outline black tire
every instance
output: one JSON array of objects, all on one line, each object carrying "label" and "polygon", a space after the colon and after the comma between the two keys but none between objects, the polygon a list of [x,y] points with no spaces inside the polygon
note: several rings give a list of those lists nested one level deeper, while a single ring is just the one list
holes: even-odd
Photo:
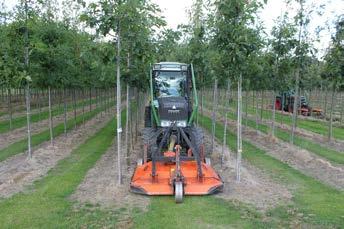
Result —
[{"label": "black tire", "polygon": [[152,127],[151,116],[151,108],[150,106],[146,106],[145,108],[144,123],[144,127],[148,128],[151,127]]},{"label": "black tire", "polygon": [[[201,149],[202,149],[204,142],[204,137],[203,130],[201,128],[197,127],[191,127],[190,133],[191,135],[191,143],[195,146],[197,151],[201,154]],[[199,155],[201,156],[203,155]],[[203,156],[205,156],[204,154]]]},{"label": "black tire", "polygon": [[152,153],[157,150],[158,146],[157,145],[157,133],[158,129],[147,127],[142,130],[142,136],[143,144],[147,146],[147,160],[150,161],[152,156]]}]

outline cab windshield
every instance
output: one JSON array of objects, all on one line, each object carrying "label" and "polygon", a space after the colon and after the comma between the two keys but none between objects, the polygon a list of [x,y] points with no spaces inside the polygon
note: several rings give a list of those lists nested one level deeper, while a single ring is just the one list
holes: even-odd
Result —
[{"label": "cab windshield", "polygon": [[165,97],[176,97],[180,96],[184,97],[185,95],[186,73],[187,72],[175,71],[157,71],[154,73],[155,91],[156,95],[158,98]]}]

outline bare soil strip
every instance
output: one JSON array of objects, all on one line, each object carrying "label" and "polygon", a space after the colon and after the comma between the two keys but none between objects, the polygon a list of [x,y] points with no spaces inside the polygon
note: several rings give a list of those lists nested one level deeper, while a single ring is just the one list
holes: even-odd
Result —
[{"label": "bare soil strip", "polygon": [[9,158],[6,160],[0,163],[0,197],[7,198],[18,192],[25,190],[25,187],[31,184],[36,180],[43,176],[52,168],[56,165],[58,161],[66,157],[77,147],[82,144],[88,137],[93,135],[100,129],[113,117],[114,111],[112,111],[104,115],[100,116],[100,114],[85,123],[85,127],[80,126],[69,133],[67,138],[62,135],[56,138],[53,147],[48,141],[42,144],[34,151],[32,159],[28,159],[26,154],[22,153]]},{"label": "bare soil strip", "polygon": [[[257,135],[257,132],[251,128],[247,127],[243,127],[243,137],[250,142],[255,145],[259,148],[264,150],[269,155],[279,160],[300,171],[304,174],[319,180],[324,183],[333,187],[340,190],[344,190],[344,165],[336,165],[321,157],[306,150],[300,148],[296,146],[284,142],[277,139],[273,139],[269,136],[260,132]],[[236,122],[229,120],[228,123],[229,129],[236,132]],[[217,119],[223,121],[223,117],[218,116]],[[211,113],[207,111],[208,115]]]},{"label": "bare soil strip", "polygon": [[[212,165],[222,178],[225,184],[223,192],[215,196],[225,199],[238,201],[255,206],[258,210],[265,211],[279,205],[285,204],[291,201],[292,195],[288,188],[283,185],[272,180],[269,175],[255,167],[245,160],[242,161],[241,176],[241,181],[237,183],[235,170],[236,156],[227,146],[224,151],[225,159],[221,169],[221,160],[222,144],[215,141],[214,151],[211,155],[211,161]],[[204,130],[206,151],[210,153],[211,136],[208,132]]]},{"label": "bare soil strip", "polygon": [[[5,148],[14,143],[27,137],[27,128],[25,125],[24,127],[18,128],[3,134],[0,134],[0,150]],[[44,119],[46,120],[38,121],[40,122],[31,123],[31,134],[36,134],[48,129],[49,129],[49,119]],[[57,116],[52,117],[53,121],[53,127],[54,127],[64,122],[64,114],[62,114]],[[67,120],[73,117],[74,117],[74,111],[69,111],[71,112],[67,112]],[[81,109],[77,109],[76,112],[77,116],[82,114],[82,107]],[[85,113],[88,112],[85,109]]]}]

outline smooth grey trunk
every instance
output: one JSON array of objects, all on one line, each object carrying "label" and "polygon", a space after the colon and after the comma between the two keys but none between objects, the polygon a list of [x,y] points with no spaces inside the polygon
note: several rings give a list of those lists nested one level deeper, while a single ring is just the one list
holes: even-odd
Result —
[{"label": "smooth grey trunk", "polygon": [[[30,114],[30,87],[28,79],[26,82],[26,110],[27,122],[28,142],[28,154],[29,158],[32,158],[31,143],[31,135]],[[28,72],[29,66],[29,50],[28,23],[27,24],[28,18],[28,2],[29,1],[25,0],[25,50],[24,55],[25,67]]]},{"label": "smooth grey trunk", "polygon": [[260,121],[262,121],[263,117],[263,112],[264,98],[264,92],[262,89],[261,94],[261,104],[260,117]]},{"label": "smooth grey trunk", "polygon": [[211,153],[215,152],[214,151],[215,134],[216,128],[216,118],[217,102],[218,98],[217,93],[218,95],[217,91],[218,81],[216,77],[214,81],[213,98],[213,103],[212,120],[212,128],[211,145]]},{"label": "smooth grey trunk", "polygon": [[120,40],[121,42],[120,31],[120,26],[118,23],[117,38],[117,77],[116,81],[117,91],[117,110],[116,108],[117,114],[116,113],[117,119],[117,157],[118,177],[118,184],[121,185],[122,183],[122,178],[121,159],[121,135],[122,131],[121,124],[121,92],[120,73],[120,59],[121,47]]},{"label": "smooth grey trunk", "polygon": [[334,104],[334,100],[336,92],[336,89],[334,85],[333,87],[331,101],[330,113],[329,126],[328,137],[328,141],[331,142],[333,138],[333,116]]},{"label": "smooth grey trunk", "polygon": [[[139,141],[138,140],[138,122],[140,118],[139,113],[143,114],[142,113],[144,112],[140,112],[140,109],[136,109],[136,116],[135,120],[136,118],[135,127],[135,142]],[[136,101],[140,101],[140,91],[138,91],[138,93],[136,95]]]},{"label": "smooth grey trunk", "polygon": [[276,113],[276,96],[275,91],[272,91],[272,104],[273,106],[272,111],[272,115],[271,130],[271,136],[274,137],[275,137],[275,129]]},{"label": "smooth grey trunk", "polygon": [[129,98],[130,94],[129,92],[130,88],[128,83],[126,86],[126,116],[125,139],[125,146],[126,158],[127,168],[129,168],[130,164],[129,151],[130,147],[129,146],[129,118],[130,106]]},{"label": "smooth grey trunk", "polygon": [[49,124],[50,136],[50,140],[52,146],[53,144],[53,123],[52,116],[51,101],[51,89],[49,85],[48,90],[48,97],[49,113]]},{"label": "smooth grey trunk", "polygon": [[32,158],[31,140],[31,134],[30,111],[30,88],[28,83],[27,82],[26,91],[26,108],[27,124],[28,142],[28,154],[29,158]]},{"label": "smooth grey trunk", "polygon": [[8,106],[9,122],[10,130],[12,130],[12,120],[13,118],[12,115],[13,117],[12,112],[12,108],[11,89],[8,89]]},{"label": "smooth grey trunk", "polygon": [[295,90],[294,102],[293,107],[292,122],[291,135],[290,140],[291,144],[294,144],[294,140],[296,127],[296,123],[298,111],[299,93],[299,67],[296,71],[296,75]]},{"label": "smooth grey trunk", "polygon": [[238,82],[238,93],[237,112],[237,151],[236,170],[236,179],[239,183],[241,179],[241,167],[242,147],[242,103],[242,75],[240,72],[240,76]]},{"label": "smooth grey trunk", "polygon": [[248,122],[248,110],[249,96],[248,85],[247,88],[245,92],[245,125],[247,128]]},{"label": "smooth grey trunk", "polygon": [[326,87],[325,92],[324,107],[324,116],[326,120],[327,111],[328,105],[327,107],[328,103],[327,105],[328,95],[328,90]]},{"label": "smooth grey trunk", "polygon": [[83,125],[85,128],[85,105],[86,101],[85,96],[85,89],[82,89],[82,113]]},{"label": "smooth grey trunk", "polygon": [[76,93],[75,89],[73,89],[73,93],[72,95],[73,99],[73,103],[74,117],[74,128],[78,127],[77,126],[77,122],[76,118],[77,120],[76,105]]},{"label": "smooth grey trunk", "polygon": [[67,108],[66,93],[66,89],[64,89],[63,92],[63,96],[64,102],[63,100],[64,104],[64,132],[66,138],[67,136]]},{"label": "smooth grey trunk", "polygon": [[[257,96],[255,107],[256,124],[256,132],[258,135],[259,125],[259,119],[258,108],[259,110],[258,105],[258,98]],[[258,97],[258,91],[257,91],[255,93]]]},{"label": "smooth grey trunk", "polygon": [[344,106],[344,101],[343,94],[344,94],[342,91],[340,98],[340,105],[341,109],[340,110],[340,124],[344,123],[343,122],[343,118]]},{"label": "smooth grey trunk", "polygon": [[[225,148],[227,144],[227,134],[228,116],[229,109],[230,101],[229,103],[230,89],[230,85],[231,83],[229,79],[227,81],[227,89],[225,93],[224,110],[225,115],[224,126],[223,141],[222,148],[221,163],[221,167],[223,166],[225,150]],[[228,160],[230,160],[230,154],[228,151]]]}]

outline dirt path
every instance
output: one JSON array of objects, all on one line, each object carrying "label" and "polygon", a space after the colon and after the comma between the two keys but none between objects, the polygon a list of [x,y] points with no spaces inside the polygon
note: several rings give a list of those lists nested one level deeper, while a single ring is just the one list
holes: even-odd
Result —
[{"label": "dirt path", "polygon": [[[344,141],[342,140],[337,139],[333,139],[332,142],[328,142],[328,138],[326,136],[309,131],[301,128],[297,127],[295,131],[295,134],[308,140],[315,142],[320,145],[327,148],[332,149],[341,153],[344,153]],[[275,126],[280,128],[285,131],[290,131],[291,126],[286,124],[282,124],[279,122],[275,122]],[[266,125],[271,126],[272,121],[268,119],[262,119],[264,120],[258,122],[261,122]],[[248,118],[251,120],[255,121],[256,117],[252,114],[248,114]],[[223,110],[223,106],[219,106],[222,110]],[[245,115],[243,112],[243,117],[244,119]],[[299,119],[302,116],[298,116]],[[286,116],[286,118],[290,118],[288,117]],[[244,124],[245,120],[243,120]]]},{"label": "dirt path", "polygon": [[[324,183],[333,187],[340,190],[344,190],[344,165],[336,165],[323,158],[308,151],[300,148],[296,146],[284,142],[277,139],[271,139],[271,137],[267,135],[262,133],[258,133],[251,128],[245,127],[243,130],[243,135],[244,139],[249,141],[252,144],[263,150],[268,154],[273,157],[287,164],[301,172],[306,175],[317,179]],[[236,122],[229,120],[228,125],[232,131],[236,131]],[[223,117],[217,117],[218,119],[223,121]]]},{"label": "dirt path", "polygon": [[114,110],[101,117],[100,114],[85,123],[85,127],[81,126],[68,133],[68,137],[66,138],[62,135],[56,138],[52,147],[49,142],[43,143],[34,150],[32,159],[27,159],[27,155],[23,153],[11,157],[0,163],[0,197],[7,198],[18,192],[25,190],[25,187],[31,184],[36,180],[43,176],[52,168],[56,165],[58,161],[66,157],[77,147],[83,143],[86,139],[94,134],[108,122],[114,115]]},{"label": "dirt path", "polygon": [[[253,205],[259,210],[265,211],[281,204],[289,202],[293,196],[287,188],[287,187],[272,180],[269,175],[264,173],[260,170],[249,163],[245,160],[242,161],[241,174],[241,182],[236,182],[236,174],[235,170],[236,156],[227,146],[225,149],[225,161],[221,169],[221,160],[222,144],[215,141],[214,153],[211,156],[211,162],[216,171],[219,173],[225,184],[223,192],[215,196],[230,200],[234,200]],[[211,135],[204,130],[205,138],[205,144],[207,152],[210,152],[211,139]]]},{"label": "dirt path", "polygon": [[[27,128],[25,125],[24,127],[18,128],[3,134],[0,134],[0,150],[5,148],[14,143],[27,137]],[[44,120],[37,122],[31,124],[31,132],[32,134],[36,134],[49,129],[49,119],[44,119]],[[64,114],[63,114],[56,116],[52,117],[53,119],[53,125],[54,127],[64,122]],[[67,112],[67,120],[73,118],[74,118],[74,111],[71,111]],[[77,116],[82,114],[82,108],[80,108],[76,110],[77,112]],[[85,113],[87,113],[89,109],[85,109]]]}]

